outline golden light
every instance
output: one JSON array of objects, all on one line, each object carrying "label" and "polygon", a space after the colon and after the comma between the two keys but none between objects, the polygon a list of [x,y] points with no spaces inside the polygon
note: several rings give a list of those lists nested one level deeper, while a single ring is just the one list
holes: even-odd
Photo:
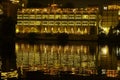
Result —
[{"label": "golden light", "polygon": [[1,8],[0,10],[0,15],[2,15],[3,14],[3,10]]},{"label": "golden light", "polygon": [[108,10],[107,9],[106,5],[105,7],[103,7],[104,10]]},{"label": "golden light", "polygon": [[43,12],[46,12],[49,11],[45,8],[44,7]]},{"label": "golden light", "polygon": [[106,55],[108,54],[108,46],[105,46],[101,48],[101,54]]},{"label": "golden light", "polygon": [[120,66],[119,67],[118,65],[117,70],[120,71]]},{"label": "golden light", "polygon": [[118,12],[118,15],[120,15],[120,9]]},{"label": "golden light", "polygon": [[105,27],[103,27],[103,29],[106,35],[107,34],[109,33],[109,28]]},{"label": "golden light", "polygon": [[9,0],[14,4],[16,4],[20,2],[19,0]]},{"label": "golden light", "polygon": [[19,29],[17,27],[16,32],[17,33],[19,33]]}]

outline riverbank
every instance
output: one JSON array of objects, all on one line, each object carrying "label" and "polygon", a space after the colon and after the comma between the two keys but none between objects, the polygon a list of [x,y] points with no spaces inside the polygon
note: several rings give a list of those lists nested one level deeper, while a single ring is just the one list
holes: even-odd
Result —
[{"label": "riverbank", "polygon": [[96,35],[84,35],[74,34],[70,34],[62,33],[56,34],[48,33],[42,34],[28,33],[30,34],[24,33],[26,34],[16,34],[16,38],[19,39],[23,39],[32,40],[36,40],[34,39],[39,40],[56,40],[60,41],[58,40],[63,41],[81,41],[79,40],[83,41],[81,40],[86,41],[94,41],[98,40],[98,36]]},{"label": "riverbank", "polygon": [[31,33],[27,34],[29,33],[25,33],[23,34],[16,34],[16,40],[23,40],[32,42],[36,41],[40,41],[38,40],[43,41],[55,41],[63,43],[70,41],[84,41],[97,42],[101,44],[104,44],[102,43],[107,44],[113,44],[111,43],[117,44],[115,43],[120,44],[119,40],[120,42],[120,35],[118,36],[113,36],[99,35],[85,35],[71,34],[62,33],[56,34],[49,33],[41,34]]},{"label": "riverbank", "polygon": [[6,80],[120,80],[120,77],[109,77],[103,76],[93,75],[89,76],[75,75],[71,75],[67,74],[61,75],[51,75],[37,74],[36,73],[32,74],[30,76],[30,74],[23,78],[10,78]]}]

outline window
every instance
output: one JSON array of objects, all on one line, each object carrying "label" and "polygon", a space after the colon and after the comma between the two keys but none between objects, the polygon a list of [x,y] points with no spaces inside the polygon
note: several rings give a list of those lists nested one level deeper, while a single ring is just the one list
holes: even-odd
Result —
[{"label": "window", "polygon": [[83,21],[82,24],[82,26],[88,26],[88,21]]},{"label": "window", "polygon": [[75,15],[75,19],[81,19],[81,15]]},{"label": "window", "polygon": [[61,15],[55,15],[55,19],[60,19],[61,17]]},{"label": "window", "polygon": [[41,19],[42,16],[40,15],[36,15],[36,19]]},{"label": "window", "polygon": [[68,15],[69,20],[70,19],[74,19],[74,15]]},{"label": "window", "polygon": [[35,15],[29,15],[29,19],[35,19]]},{"label": "window", "polygon": [[81,26],[81,22],[80,21],[76,21],[76,25],[75,23],[76,26]]},{"label": "window", "polygon": [[96,26],[96,22],[94,21],[90,21],[89,25],[92,26]]},{"label": "window", "polygon": [[60,21],[55,21],[55,25],[59,26],[60,25]]},{"label": "window", "polygon": [[29,15],[23,15],[23,19],[29,19]]},{"label": "window", "polygon": [[62,19],[67,19],[68,17],[68,15],[62,15]]},{"label": "window", "polygon": [[47,23],[49,22],[47,21],[43,21],[42,24],[43,25],[49,25]]},{"label": "window", "polygon": [[54,19],[54,15],[49,15],[49,19]]},{"label": "window", "polygon": [[35,26],[36,25],[40,25],[40,21],[34,21]]},{"label": "window", "polygon": [[17,21],[17,25],[23,25],[23,21]]},{"label": "window", "polygon": [[17,19],[22,19],[22,15],[17,15]]},{"label": "window", "polygon": [[82,19],[88,19],[88,15],[82,15]]},{"label": "window", "polygon": [[96,15],[89,15],[89,19],[96,19]]},{"label": "window", "polygon": [[48,15],[42,15],[42,19],[47,19],[48,17]]},{"label": "window", "polygon": [[74,21],[69,21],[68,24],[68,25],[72,26],[71,25],[73,26],[74,25]]},{"label": "window", "polygon": [[62,21],[62,25],[65,26],[63,25],[67,25],[67,21]]},{"label": "window", "polygon": [[49,25],[54,25],[54,21],[49,21]]}]

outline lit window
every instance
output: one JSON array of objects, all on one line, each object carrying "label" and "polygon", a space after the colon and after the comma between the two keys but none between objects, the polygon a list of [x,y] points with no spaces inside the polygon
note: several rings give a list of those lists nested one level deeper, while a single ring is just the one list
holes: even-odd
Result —
[{"label": "lit window", "polygon": [[69,15],[68,19],[69,18],[70,19],[74,19],[74,15]]},{"label": "lit window", "polygon": [[60,19],[61,17],[61,15],[55,15],[55,19]]},{"label": "lit window", "polygon": [[35,15],[29,15],[29,19],[35,19]]},{"label": "lit window", "polygon": [[42,19],[47,19],[48,17],[48,15],[42,15]]},{"label": "lit window", "polygon": [[91,15],[90,14],[89,19],[96,19],[96,15]]},{"label": "lit window", "polygon": [[88,15],[84,15],[83,14],[82,19],[88,19]]},{"label": "lit window", "polygon": [[41,19],[41,15],[36,15],[36,19]]},{"label": "lit window", "polygon": [[69,25],[74,25],[74,22],[73,21],[69,21]]},{"label": "lit window", "polygon": [[49,19],[54,19],[54,15],[49,15]]},{"label": "lit window", "polygon": [[81,15],[75,15],[75,19],[81,19]]}]

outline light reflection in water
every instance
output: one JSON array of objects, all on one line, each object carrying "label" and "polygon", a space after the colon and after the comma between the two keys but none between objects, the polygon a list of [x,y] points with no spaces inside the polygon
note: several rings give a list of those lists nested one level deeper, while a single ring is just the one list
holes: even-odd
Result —
[{"label": "light reflection in water", "polygon": [[103,68],[101,69],[103,69],[107,71],[105,73],[109,74],[109,71],[106,70],[109,70],[119,70],[120,64],[117,64],[116,52],[114,48],[113,49],[111,53],[109,49],[108,45],[102,46],[97,47],[99,46],[97,44],[93,45],[89,44],[77,44],[79,45],[71,44],[65,45],[65,46],[53,44],[54,45],[46,44],[36,44],[32,45],[25,43],[16,43],[16,45],[17,67],[21,67],[20,66],[24,69],[29,70],[34,70],[32,71],[39,70],[43,70],[48,73],[51,74],[55,74],[59,71],[72,71],[74,75],[75,74],[85,74],[83,73],[90,74],[97,74],[96,70],[99,65]]}]

